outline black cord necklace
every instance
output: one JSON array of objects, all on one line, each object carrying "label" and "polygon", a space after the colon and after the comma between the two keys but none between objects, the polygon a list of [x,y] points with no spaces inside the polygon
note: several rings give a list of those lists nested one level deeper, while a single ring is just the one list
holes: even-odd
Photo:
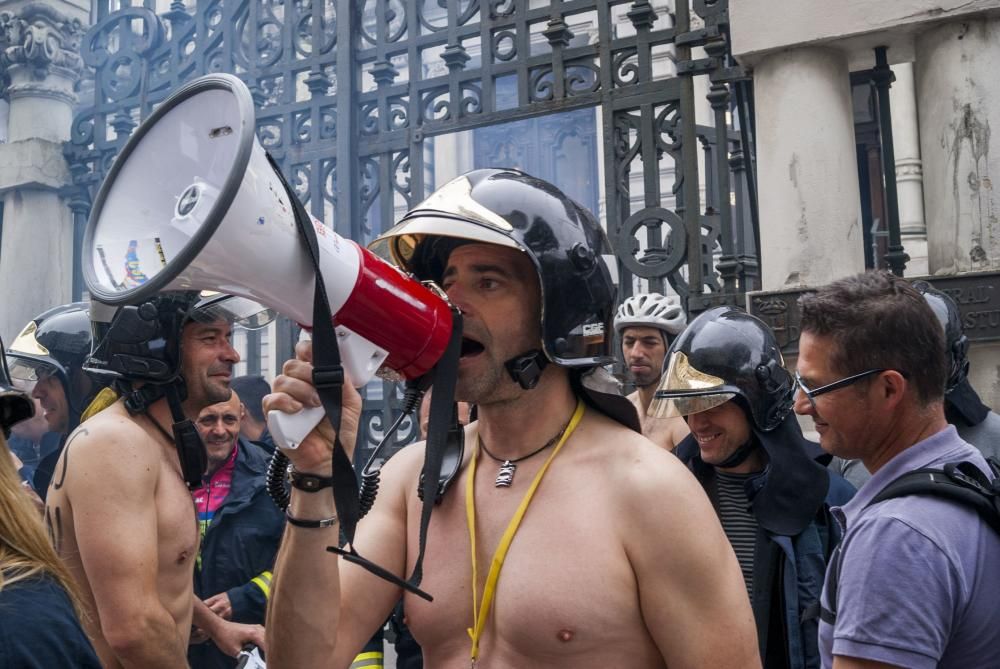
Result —
[{"label": "black cord necklace", "polygon": [[568,422],[557,434],[542,446],[534,451],[528,454],[512,460],[500,458],[492,454],[486,447],[480,435],[477,435],[478,445],[485,454],[495,461],[501,463],[498,473],[495,480],[495,487],[510,487],[513,482],[513,478],[516,471],[516,464],[532,457],[538,454],[557,443],[563,435],[570,424]]}]

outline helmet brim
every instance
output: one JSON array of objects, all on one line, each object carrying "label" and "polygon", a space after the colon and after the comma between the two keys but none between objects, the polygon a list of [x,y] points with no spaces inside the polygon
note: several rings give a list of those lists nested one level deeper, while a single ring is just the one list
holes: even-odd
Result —
[{"label": "helmet brim", "polygon": [[277,314],[274,310],[266,307],[255,301],[246,298],[223,294],[212,294],[205,297],[195,304],[189,316],[191,320],[202,323],[209,323],[224,321],[249,330],[255,330],[265,327],[274,320]]},{"label": "helmet brim", "polygon": [[660,418],[682,417],[712,409],[729,401],[738,394],[722,378],[706,373],[693,367],[684,352],[676,351],[670,355],[667,369],[663,376],[647,411],[648,416]]},{"label": "helmet brim", "polygon": [[396,265],[406,269],[410,268],[418,247],[427,237],[446,237],[469,242],[491,244],[522,250],[515,240],[488,224],[471,221],[467,219],[436,213],[423,213],[418,211],[412,213],[405,219],[375,240],[368,247],[372,252]]},{"label": "helmet brim", "polygon": [[737,393],[729,392],[671,396],[663,395],[657,392],[647,411],[648,416],[658,418],[666,418],[683,417],[709,410],[722,405],[734,398]]},{"label": "helmet brim", "polygon": [[59,364],[50,358],[44,358],[8,350],[7,357],[11,379],[21,381],[27,384],[35,384],[39,379],[49,376],[61,377],[64,382],[67,378],[67,371]]}]

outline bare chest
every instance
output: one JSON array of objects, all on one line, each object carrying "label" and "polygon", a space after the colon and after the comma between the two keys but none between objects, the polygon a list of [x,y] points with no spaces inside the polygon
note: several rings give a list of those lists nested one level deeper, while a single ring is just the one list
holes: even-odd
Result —
[{"label": "bare chest", "polygon": [[157,533],[161,568],[168,570],[178,569],[190,574],[198,550],[199,536],[196,512],[190,492],[170,463],[163,462],[160,477],[155,496],[157,513]]},{"label": "bare chest", "polygon": [[[651,645],[640,615],[634,574],[613,528],[608,492],[599,485],[581,487],[572,483],[572,477],[553,468],[544,479],[511,539],[505,556],[496,551],[506,533],[514,532],[510,524],[532,477],[517,472],[514,487],[497,489],[492,484],[497,468],[487,465],[478,477],[475,495],[475,548],[471,540],[464,477],[435,512],[428,537],[423,586],[436,599],[431,603],[407,596],[406,609],[411,630],[430,655],[444,662],[453,657],[468,657],[475,608],[484,617],[480,645],[483,657],[504,658],[506,666],[529,666],[537,658],[548,658],[552,665],[590,666],[580,659],[602,653],[611,644]],[[410,503],[408,556],[411,567],[417,551],[417,521],[420,507]],[[480,609],[487,588],[492,587],[492,606]]]}]

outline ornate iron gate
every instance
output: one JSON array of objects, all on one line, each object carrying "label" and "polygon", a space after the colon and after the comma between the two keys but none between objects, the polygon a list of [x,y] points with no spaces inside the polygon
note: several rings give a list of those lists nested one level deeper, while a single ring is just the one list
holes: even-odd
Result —
[{"label": "ornate iron gate", "polygon": [[[343,235],[366,243],[452,173],[484,164],[519,167],[553,181],[599,213],[611,238],[622,296],[631,294],[638,280],[659,291],[669,285],[695,312],[717,303],[743,304],[745,292],[757,288],[756,229],[749,211],[753,193],[746,185],[746,116],[733,102],[733,83],[744,78],[729,56],[727,0],[698,0],[658,3],[612,0],[201,0],[193,9],[175,0],[164,14],[155,14],[151,0],[142,6],[103,5],[81,48],[84,61],[93,71],[94,101],[77,115],[67,153],[78,189],[71,203],[82,230],[93,193],[121,146],[141,119],[182,82],[209,71],[234,72],[249,84],[258,108],[258,136],[312,212]],[[391,385],[371,384],[367,389],[366,447],[371,448],[398,410],[399,396]],[[396,438],[399,445],[413,440],[417,426],[405,423]],[[729,119],[744,119],[743,140]],[[289,352],[292,332],[281,345]],[[695,108],[705,106],[701,124]],[[696,78],[705,84],[696,96]]]}]

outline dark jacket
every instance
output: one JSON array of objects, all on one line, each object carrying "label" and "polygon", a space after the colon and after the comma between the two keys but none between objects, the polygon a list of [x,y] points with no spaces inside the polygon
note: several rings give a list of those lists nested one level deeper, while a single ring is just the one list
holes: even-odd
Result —
[{"label": "dark jacket", "polygon": [[[284,516],[266,493],[265,476],[269,458],[261,448],[241,438],[234,467],[231,488],[222,505],[217,509],[207,530],[200,552],[200,563],[194,573],[194,591],[198,597],[204,599],[221,592],[226,591],[232,605],[234,622],[263,624],[270,588],[271,572],[284,527]],[[194,669],[234,666],[235,660],[222,654],[212,642],[190,646],[188,659]]]},{"label": "dark jacket", "polygon": [[0,667],[15,669],[48,669],[56,667],[71,667],[75,669],[100,669],[100,662],[74,611],[67,593],[50,577],[36,577],[6,584],[0,592]]},{"label": "dark jacket", "polygon": [[[754,560],[751,602],[757,627],[760,652],[765,669],[811,669],[820,667],[818,648],[819,601],[827,562],[840,537],[829,511],[830,506],[839,506],[851,498],[856,490],[842,478],[811,460],[817,449],[803,437],[791,414],[778,429],[765,435],[757,433],[754,438],[765,437],[769,463],[765,470],[747,480],[747,495],[758,524]],[[689,435],[677,447],[676,454],[695,474],[718,512],[718,501],[715,468],[701,461],[698,443]],[[802,486],[821,491],[822,495],[801,494]],[[800,491],[801,504],[795,505],[796,491]],[[782,458],[781,466],[776,466],[776,458]],[[779,479],[793,483],[786,486]]]}]

